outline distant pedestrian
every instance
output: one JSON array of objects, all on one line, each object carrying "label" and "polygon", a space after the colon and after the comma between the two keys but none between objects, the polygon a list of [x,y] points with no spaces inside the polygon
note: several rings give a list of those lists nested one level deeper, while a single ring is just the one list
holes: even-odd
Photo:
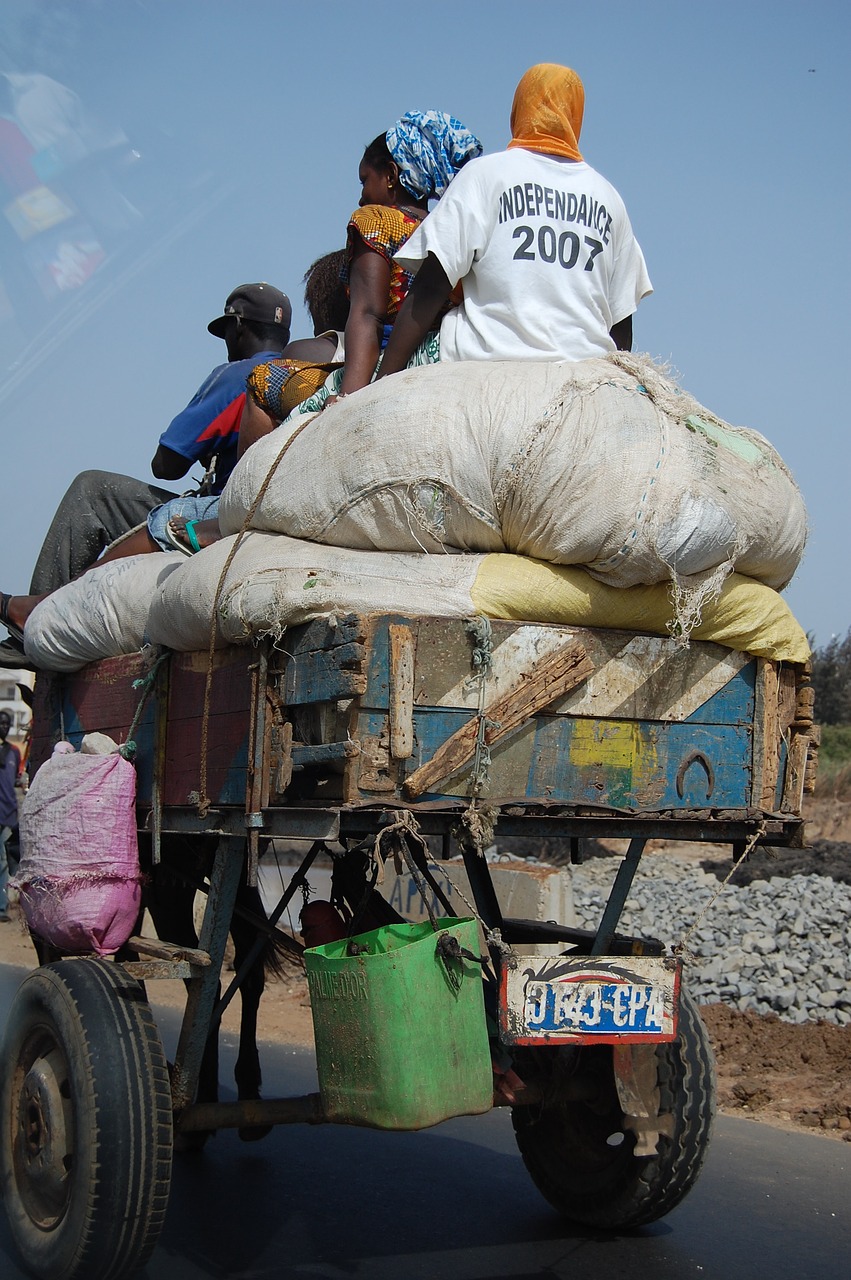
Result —
[{"label": "distant pedestrian", "polygon": [[11,717],[7,711],[0,711],[0,922],[8,922],[8,909],[7,888],[9,872],[6,848],[8,839],[18,824],[16,786],[21,769],[21,756],[17,747],[7,741],[12,724]]}]

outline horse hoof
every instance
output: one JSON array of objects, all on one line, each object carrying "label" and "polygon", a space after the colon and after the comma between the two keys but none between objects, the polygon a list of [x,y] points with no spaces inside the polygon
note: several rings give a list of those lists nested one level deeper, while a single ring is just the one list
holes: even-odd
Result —
[{"label": "horse hoof", "polygon": [[238,1128],[238,1135],[240,1139],[245,1142],[254,1142],[259,1141],[266,1137],[271,1131],[273,1127],[272,1125],[247,1126]]}]

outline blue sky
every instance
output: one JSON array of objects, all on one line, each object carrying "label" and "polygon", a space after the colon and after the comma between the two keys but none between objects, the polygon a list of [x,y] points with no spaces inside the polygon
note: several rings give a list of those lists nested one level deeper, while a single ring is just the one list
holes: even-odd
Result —
[{"label": "blue sky", "polygon": [[342,245],[346,221],[358,198],[357,169],[363,146],[406,110],[434,107],[453,112],[478,133],[488,151],[505,146],[514,85],[528,65],[543,60],[572,64],[586,83],[583,153],[622,192],[657,290],[635,316],[635,346],[673,365],[685,387],[721,418],[762,431],[779,450],[803,489],[812,524],[808,551],[787,596],[802,625],[821,643],[851,627],[851,585],[845,521],[850,506],[845,312],[851,284],[849,228],[851,5],[839,2],[640,0],[605,4],[438,0],[418,9],[382,2],[303,4],[266,0],[243,5],[212,0],[4,1],[0,30],[0,69],[41,70],[71,86],[94,111],[121,124],[141,155],[135,179],[147,217],[132,241],[99,274],[95,287],[62,298],[26,346],[8,325],[0,329],[0,412],[3,416],[5,520],[1,589],[22,590],[54,506],[76,471],[97,466],[147,478],[158,435],[224,353],[205,327],[235,283],[265,278],[287,291],[295,303],[294,337],[309,332],[300,301],[302,272],[316,256]]}]

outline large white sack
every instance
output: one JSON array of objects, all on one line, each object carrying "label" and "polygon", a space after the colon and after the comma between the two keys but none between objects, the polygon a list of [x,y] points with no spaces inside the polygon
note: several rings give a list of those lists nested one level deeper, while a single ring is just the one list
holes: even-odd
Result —
[{"label": "large white sack", "polygon": [[24,640],[25,651],[36,666],[48,670],[62,672],[75,671],[88,663],[102,658],[137,652],[143,646],[149,606],[160,585],[187,559],[180,553],[157,552],[117,560],[93,568],[81,577],[57,590],[38,605],[27,621]]},{"label": "large white sack", "polygon": [[[306,542],[275,534],[248,532],[238,547],[218,598],[217,645],[246,643],[254,636],[280,636],[287,627],[296,626],[333,613],[392,613],[465,617],[475,612],[470,592],[484,557],[367,552]],[[151,605],[147,628],[148,640],[183,652],[209,648],[211,619],[221,574],[236,538],[228,537],[208,547],[185,562],[164,583]]]},{"label": "large white sack", "polygon": [[246,452],[223,493],[218,517],[225,534],[240,530],[262,487],[266,488],[250,519],[250,526],[335,545],[403,551],[508,551],[561,564],[579,564],[614,586],[680,581],[723,565],[780,589],[792,578],[806,540],[806,512],[797,486],[776,451],[758,432],[725,424],[670,381],[647,357],[621,354],[577,363],[502,362],[448,363],[403,372],[344,399],[324,413],[271,433]]}]

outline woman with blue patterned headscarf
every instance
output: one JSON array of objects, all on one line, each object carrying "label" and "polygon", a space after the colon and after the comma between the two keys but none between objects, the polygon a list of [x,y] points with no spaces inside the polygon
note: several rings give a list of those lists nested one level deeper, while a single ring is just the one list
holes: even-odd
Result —
[{"label": "woman with blue patterned headscarf", "polygon": [[[349,290],[350,310],[345,332],[345,367],[333,373],[321,391],[296,406],[304,413],[366,386],[373,377],[376,365],[414,276],[393,259],[429,211],[429,200],[441,197],[460,168],[483,151],[480,141],[455,118],[438,110],[408,113],[366,147],[358,170],[363,195],[347,226],[346,264],[341,275]],[[249,406],[241,428],[241,449],[282,420],[293,409],[295,381],[287,361],[275,361],[256,367],[248,381]],[[437,360],[437,344],[431,357],[425,348],[420,360]]]},{"label": "woman with blue patterned headscarf", "polygon": [[388,130],[385,136],[387,150],[399,169],[399,179],[403,187],[418,199],[433,197],[440,198],[459,169],[470,159],[482,154],[482,146],[478,139],[455,118],[439,111],[408,112]]}]

